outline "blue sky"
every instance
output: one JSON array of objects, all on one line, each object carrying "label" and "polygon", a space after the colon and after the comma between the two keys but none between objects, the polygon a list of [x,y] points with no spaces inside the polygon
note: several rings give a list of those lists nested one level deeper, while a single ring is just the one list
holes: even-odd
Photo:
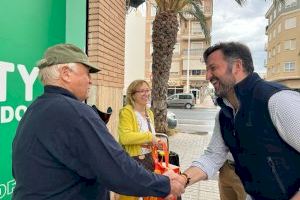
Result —
[{"label": "blue sky", "polygon": [[265,34],[265,28],[267,24],[267,20],[265,18],[265,14],[270,6],[272,2],[271,0],[263,1],[265,0],[248,0],[246,4],[242,8],[233,0],[214,0],[213,20],[212,22],[213,24],[211,36],[212,36],[212,44],[217,43],[221,41],[238,41],[246,44],[250,49],[252,53],[253,58],[255,67],[255,71],[261,72],[266,70],[264,67],[264,61],[266,58],[266,52],[264,51],[264,47],[267,40],[267,36]]}]

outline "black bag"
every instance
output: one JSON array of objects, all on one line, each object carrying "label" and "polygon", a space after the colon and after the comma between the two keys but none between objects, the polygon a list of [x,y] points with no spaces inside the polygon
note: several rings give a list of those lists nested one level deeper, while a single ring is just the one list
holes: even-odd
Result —
[{"label": "black bag", "polygon": [[170,151],[169,154],[169,163],[177,166],[180,166],[179,160],[179,156],[176,152]]},{"label": "black bag", "polygon": [[[169,154],[169,163],[173,165],[180,166],[179,160],[179,156],[176,152],[170,151]],[[162,158],[162,155],[158,154],[158,158],[160,162]]]},{"label": "black bag", "polygon": [[112,108],[110,107],[109,106],[106,113],[101,111],[102,110],[100,110],[94,105],[91,106],[93,109],[100,117],[105,123],[106,124],[107,124],[109,120],[112,113]]},{"label": "black bag", "polygon": [[[179,156],[176,152],[172,151],[169,151],[169,162],[170,164],[180,167]],[[156,136],[161,139],[165,141],[166,141],[168,147],[168,151],[169,149],[169,140],[167,135],[162,133],[156,133]],[[159,153],[158,156],[159,161],[161,161],[162,157]]]}]

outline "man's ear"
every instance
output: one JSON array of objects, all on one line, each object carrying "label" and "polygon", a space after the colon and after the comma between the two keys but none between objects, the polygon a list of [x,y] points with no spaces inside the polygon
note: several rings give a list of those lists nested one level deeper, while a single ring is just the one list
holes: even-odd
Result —
[{"label": "man's ear", "polygon": [[236,76],[242,75],[240,74],[244,71],[243,68],[243,63],[241,59],[236,59],[234,62],[232,73]]},{"label": "man's ear", "polygon": [[62,67],[60,69],[60,75],[62,80],[68,82],[70,81],[70,71],[71,73],[70,69],[67,64],[62,64]]}]

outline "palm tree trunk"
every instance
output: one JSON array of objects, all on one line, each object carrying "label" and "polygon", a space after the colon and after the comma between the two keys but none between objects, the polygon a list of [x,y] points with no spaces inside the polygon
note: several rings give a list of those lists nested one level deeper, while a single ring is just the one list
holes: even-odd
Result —
[{"label": "palm tree trunk", "polygon": [[153,57],[152,72],[152,106],[155,118],[155,122],[156,132],[167,133],[167,121],[166,117],[167,113],[167,106],[166,102],[168,85],[169,76],[172,60],[174,45],[176,44],[177,38],[178,26],[179,26],[176,13],[168,11],[157,13],[157,14],[153,23],[153,33],[152,37],[153,49],[152,59]]}]

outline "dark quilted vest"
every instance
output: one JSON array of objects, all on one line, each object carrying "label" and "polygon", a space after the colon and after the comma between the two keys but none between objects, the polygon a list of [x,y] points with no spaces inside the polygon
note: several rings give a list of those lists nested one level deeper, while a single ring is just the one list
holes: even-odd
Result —
[{"label": "dark quilted vest", "polygon": [[235,86],[235,91],[240,103],[239,110],[234,119],[232,109],[221,102],[221,108],[219,117],[222,135],[224,140],[234,157],[236,165],[236,172],[240,177],[247,192],[256,200],[288,200],[299,190],[300,184],[300,154],[283,140],[278,133],[271,120],[268,109],[268,101],[273,94],[286,88],[278,84],[264,81],[255,73],[250,75]]}]

